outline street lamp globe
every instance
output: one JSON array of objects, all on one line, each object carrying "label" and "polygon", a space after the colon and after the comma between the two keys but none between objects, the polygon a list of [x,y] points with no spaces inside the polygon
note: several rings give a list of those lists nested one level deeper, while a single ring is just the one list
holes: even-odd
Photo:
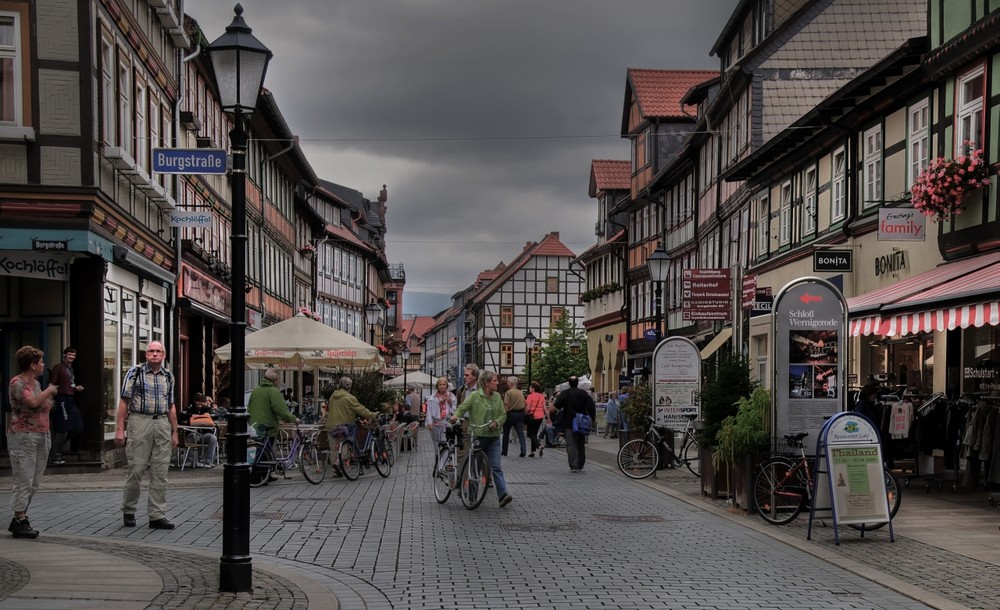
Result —
[{"label": "street lamp globe", "polygon": [[579,353],[581,345],[578,339],[574,338],[569,345],[570,352],[573,354]]},{"label": "street lamp globe", "polygon": [[252,31],[242,17],[243,7],[238,3],[234,9],[235,17],[222,36],[217,39],[206,48],[214,70],[222,109],[227,112],[242,114],[253,114],[268,65],[273,53],[252,35]]},{"label": "street lamp globe", "polygon": [[375,302],[371,302],[366,308],[366,312],[369,325],[380,325],[382,320],[383,310],[381,306]]},{"label": "street lamp globe", "polygon": [[662,283],[667,281],[669,272],[669,267],[671,260],[661,244],[647,259],[647,265],[651,281]]},{"label": "street lamp globe", "polygon": [[533,333],[529,330],[524,338],[525,346],[528,351],[533,350],[537,340]]}]

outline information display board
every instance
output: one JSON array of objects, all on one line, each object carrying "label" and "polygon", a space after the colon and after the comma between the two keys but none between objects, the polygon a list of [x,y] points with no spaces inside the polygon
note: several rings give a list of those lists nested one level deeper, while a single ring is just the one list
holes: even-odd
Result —
[{"label": "information display board", "polygon": [[686,428],[691,417],[700,418],[701,360],[700,350],[692,341],[683,337],[669,337],[659,343],[653,354],[653,416],[655,425],[666,427],[673,430],[682,431]]},{"label": "information display board", "polygon": [[847,304],[839,290],[828,282],[818,278],[807,277],[789,282],[774,298],[772,313],[772,336],[774,372],[772,423],[773,436],[780,439],[786,434],[808,432],[811,438],[817,438],[828,417],[844,410],[845,400],[844,384],[847,358]]}]

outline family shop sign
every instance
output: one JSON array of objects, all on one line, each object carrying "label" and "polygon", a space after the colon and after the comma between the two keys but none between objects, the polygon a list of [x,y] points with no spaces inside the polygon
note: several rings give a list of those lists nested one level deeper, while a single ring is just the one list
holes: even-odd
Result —
[{"label": "family shop sign", "polygon": [[877,240],[882,241],[925,241],[925,216],[918,210],[911,208],[880,208],[879,213],[878,231]]}]

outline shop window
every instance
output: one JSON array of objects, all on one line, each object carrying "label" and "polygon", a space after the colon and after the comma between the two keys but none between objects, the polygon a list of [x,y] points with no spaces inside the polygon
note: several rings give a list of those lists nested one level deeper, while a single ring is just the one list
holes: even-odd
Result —
[{"label": "shop window", "polygon": [[1000,394],[1000,339],[1000,326],[984,326],[980,328],[971,327],[962,331],[963,357],[962,361],[961,388],[962,392],[968,394],[984,394],[995,395]]}]

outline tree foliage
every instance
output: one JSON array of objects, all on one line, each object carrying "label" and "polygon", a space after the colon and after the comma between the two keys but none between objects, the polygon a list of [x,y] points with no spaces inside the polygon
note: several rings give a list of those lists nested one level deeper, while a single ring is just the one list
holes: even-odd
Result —
[{"label": "tree foliage", "polygon": [[[575,327],[568,318],[564,317],[550,327],[547,338],[538,340],[536,347],[539,353],[531,358],[531,376],[545,388],[552,388],[563,382],[571,375],[584,375],[589,373],[589,362],[587,354],[586,336],[583,330]],[[580,344],[579,352],[573,355],[570,345],[575,341]],[[523,373],[527,376],[527,368]]]},{"label": "tree foliage", "polygon": [[[360,373],[352,371],[342,371],[333,376],[336,380],[345,375],[352,378],[353,383],[350,392],[357,398],[360,403],[370,410],[387,412],[391,410],[391,404],[397,397],[396,390],[383,386],[383,376],[381,372],[368,372]],[[325,384],[321,391],[321,395],[327,400],[336,388],[336,384]],[[388,404],[388,411],[385,409]]]}]

